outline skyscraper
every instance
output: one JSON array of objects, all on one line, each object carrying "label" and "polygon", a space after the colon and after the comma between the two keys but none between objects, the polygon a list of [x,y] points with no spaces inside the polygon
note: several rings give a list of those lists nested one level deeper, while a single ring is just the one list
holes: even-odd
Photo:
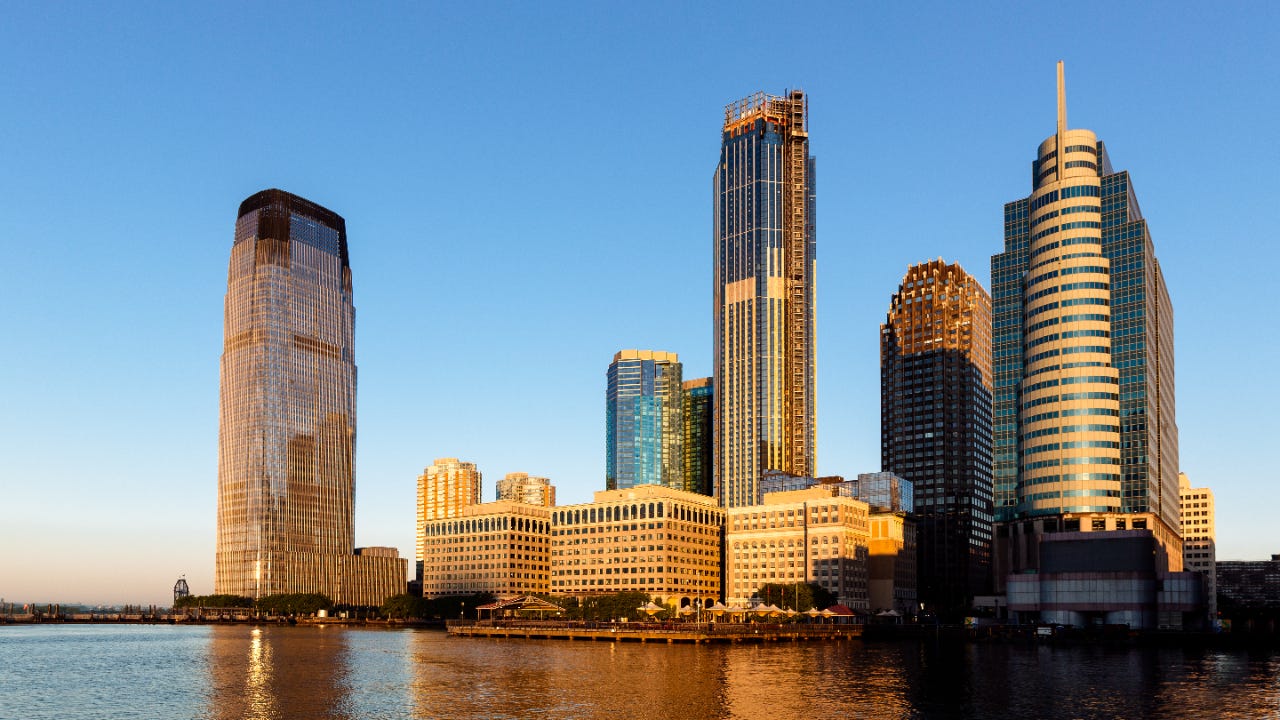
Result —
[{"label": "skyscraper", "polygon": [[955,615],[967,609],[973,596],[990,592],[992,521],[991,436],[991,304],[989,294],[958,264],[949,265],[940,259],[910,267],[893,297],[880,334],[881,362],[882,468],[913,482],[918,523],[917,546],[919,599],[932,611]]},{"label": "skyscraper", "polygon": [[719,163],[714,178],[714,383],[716,400],[715,491],[721,506],[732,507],[755,504],[760,473],[770,469],[811,477],[816,469],[814,277],[816,264],[814,159],[809,156],[806,95],[797,89],[784,96],[756,94],[726,106]]},{"label": "skyscraper", "polygon": [[482,503],[482,475],[474,463],[461,461],[457,458],[438,458],[419,475],[417,482],[417,507],[415,555],[415,579],[423,581],[423,563],[426,556],[426,529],[429,521],[459,517],[465,507]]},{"label": "skyscraper", "polygon": [[380,605],[387,596],[404,592],[405,560],[384,553],[357,555],[353,531],[356,374],[353,351],[354,306],[345,224],[340,215],[281,190],[265,190],[246,199],[239,209],[228,275],[220,385],[218,516],[215,592],[256,598],[277,593],[323,593],[339,604]]},{"label": "skyscraper", "polygon": [[1216,543],[1214,494],[1209,487],[1193,488],[1185,473],[1179,473],[1181,521],[1181,533],[1183,537],[1184,566],[1187,571],[1198,572],[1204,579],[1209,618],[1216,618]]},{"label": "skyscraper", "polygon": [[682,386],[683,444],[683,490],[704,495],[713,495],[714,429],[714,388],[712,378],[707,377],[684,381]]},{"label": "skyscraper", "polygon": [[555,488],[550,483],[549,478],[533,476],[523,472],[507,473],[504,478],[497,482],[497,500],[517,502],[548,507],[555,507]]},{"label": "skyscraper", "polygon": [[644,350],[623,350],[616,353],[607,371],[606,414],[606,489],[614,490],[649,484],[658,484],[678,489],[683,487],[682,368],[676,353]]},{"label": "skyscraper", "polygon": [[1073,513],[1151,513],[1176,535],[1179,524],[1178,457],[1174,404],[1173,316],[1168,292],[1128,173],[1113,171],[1107,149],[1090,130],[1067,129],[1062,63],[1058,64],[1058,131],[1041,143],[1032,167],[1032,195],[1005,205],[1005,251],[992,257],[994,388],[994,492],[997,519],[1008,520]]}]

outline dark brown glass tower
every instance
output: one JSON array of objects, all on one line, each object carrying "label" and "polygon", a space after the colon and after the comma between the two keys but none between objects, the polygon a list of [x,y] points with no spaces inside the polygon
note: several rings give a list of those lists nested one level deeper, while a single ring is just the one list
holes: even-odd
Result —
[{"label": "dark brown glass tower", "polygon": [[881,326],[882,468],[914,483],[914,509],[919,518],[917,541],[919,598],[927,609],[950,618],[959,617],[969,606],[972,596],[989,592],[992,532],[991,419],[991,300],[986,290],[957,264],[947,265],[941,259],[910,267],[892,301],[885,323]]}]

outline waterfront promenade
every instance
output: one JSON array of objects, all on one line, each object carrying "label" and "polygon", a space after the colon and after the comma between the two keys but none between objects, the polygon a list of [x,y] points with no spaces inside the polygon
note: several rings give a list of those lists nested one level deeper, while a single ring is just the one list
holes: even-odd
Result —
[{"label": "waterfront promenade", "polygon": [[864,626],[858,624],[816,623],[642,622],[613,623],[582,621],[548,621],[513,619],[493,620],[452,620],[445,623],[450,636],[469,637],[547,639],[653,643],[713,643],[780,642],[818,640],[838,640],[862,637]]}]

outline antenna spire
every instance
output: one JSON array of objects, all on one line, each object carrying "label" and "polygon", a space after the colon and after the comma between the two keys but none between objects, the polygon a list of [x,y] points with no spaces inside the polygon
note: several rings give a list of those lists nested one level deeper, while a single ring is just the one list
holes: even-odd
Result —
[{"label": "antenna spire", "polygon": [[1057,62],[1057,134],[1060,136],[1067,131],[1066,108],[1066,97],[1064,75],[1064,65],[1062,60]]}]

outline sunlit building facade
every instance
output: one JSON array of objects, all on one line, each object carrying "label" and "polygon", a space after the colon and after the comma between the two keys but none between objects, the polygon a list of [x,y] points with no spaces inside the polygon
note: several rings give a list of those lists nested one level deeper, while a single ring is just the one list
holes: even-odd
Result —
[{"label": "sunlit building facade", "polygon": [[444,596],[488,593],[498,597],[515,595],[544,594],[550,590],[550,509],[525,502],[496,501],[466,506],[455,515],[446,519],[432,519],[423,524],[423,534],[425,539],[421,581],[423,597],[431,598]]},{"label": "sunlit building facade", "polygon": [[840,603],[854,609],[869,610],[869,574],[870,510],[866,503],[841,494],[834,484],[820,484],[801,490],[765,494],[762,503],[727,509],[725,566],[726,600],[729,604],[745,604],[766,584],[816,583],[835,595]]},{"label": "sunlit building facade", "polygon": [[880,335],[882,467],[911,481],[915,492],[915,511],[918,521],[919,598],[927,610],[956,618],[965,615],[973,596],[990,592],[992,539],[991,412],[991,300],[985,289],[957,263],[949,264],[940,259],[910,266],[892,299]]},{"label": "sunlit building facade", "polygon": [[426,549],[426,522],[434,520],[459,517],[464,509],[482,502],[482,475],[475,464],[451,457],[437,459],[418,476],[417,483],[415,562],[415,579],[421,582]]},{"label": "sunlit building facade", "polygon": [[354,545],[354,461],[356,430],[356,371],[353,348],[354,309],[345,222],[338,214],[282,190],[265,190],[246,199],[239,208],[228,274],[220,391],[218,491],[215,593],[257,598],[279,593],[323,593],[339,605],[379,605],[389,596],[404,592],[406,561],[380,551],[357,555]]},{"label": "sunlit building facade", "polygon": [[683,455],[683,490],[713,496],[714,436],[714,388],[712,377],[684,381],[682,389]]},{"label": "sunlit building facade", "polygon": [[756,504],[758,481],[763,471],[772,469],[811,477],[816,469],[815,279],[816,259],[814,159],[809,154],[806,95],[798,89],[780,97],[758,93],[726,106],[720,155],[714,178],[714,288],[715,494],[721,505],[729,508]]},{"label": "sunlit building facade", "polygon": [[707,496],[658,485],[642,485],[634,488],[596,492],[592,503],[556,507],[552,512],[552,593],[579,596],[635,590],[653,595],[660,602],[677,607],[688,605],[708,607],[719,599],[721,590],[721,546],[726,514]]},{"label": "sunlit building facade", "polygon": [[682,368],[676,353],[645,350],[623,350],[616,353],[607,371],[606,406],[606,489],[613,490],[653,484],[676,488],[683,488]]},{"label": "sunlit building facade", "polygon": [[1204,580],[1209,617],[1216,617],[1216,543],[1214,494],[1210,488],[1193,488],[1185,473],[1179,473],[1181,521],[1181,531],[1183,538],[1183,561],[1185,570],[1200,573]]},{"label": "sunlit building facade", "polygon": [[503,479],[497,482],[497,501],[511,501],[550,507],[555,505],[555,487],[551,485],[549,479],[544,477],[532,476],[523,472],[507,473]]}]

